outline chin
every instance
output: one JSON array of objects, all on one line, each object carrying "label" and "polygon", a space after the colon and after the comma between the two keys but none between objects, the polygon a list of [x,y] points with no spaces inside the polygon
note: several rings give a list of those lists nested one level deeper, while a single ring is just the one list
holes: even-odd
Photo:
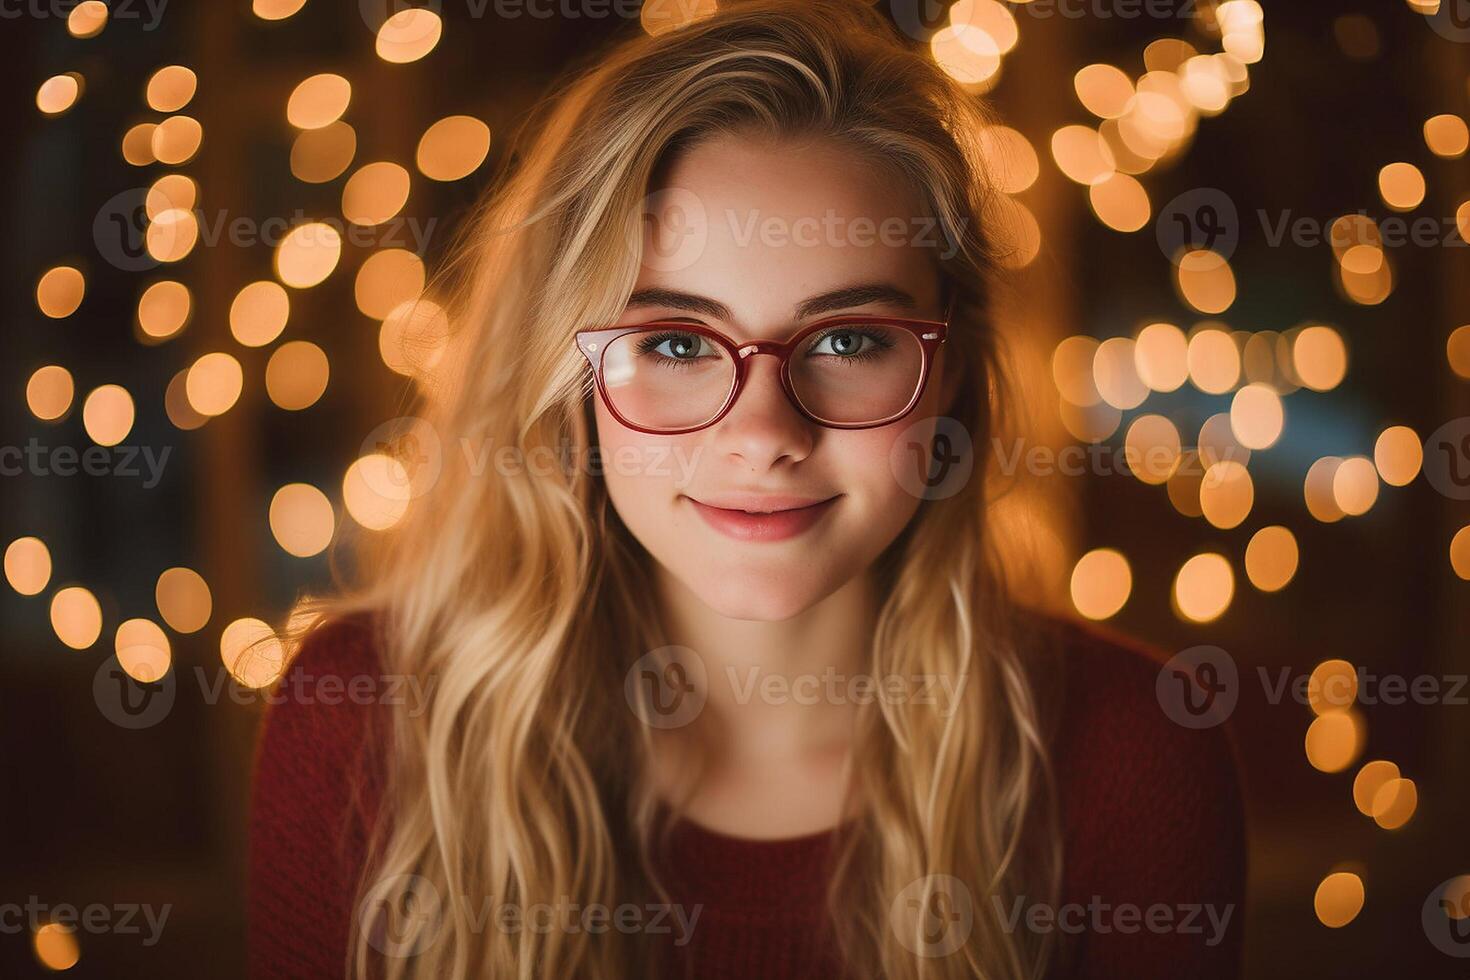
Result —
[{"label": "chin", "polygon": [[807,570],[787,576],[775,575],[752,569],[726,569],[719,575],[712,577],[707,568],[694,579],[685,581],[713,612],[730,619],[769,622],[784,621],[800,614],[813,606],[834,589],[814,589],[811,573]]}]

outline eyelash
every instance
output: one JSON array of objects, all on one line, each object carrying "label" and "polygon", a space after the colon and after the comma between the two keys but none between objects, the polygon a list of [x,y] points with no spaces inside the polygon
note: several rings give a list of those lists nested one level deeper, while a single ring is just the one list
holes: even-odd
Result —
[{"label": "eyelash", "polygon": [[660,354],[656,354],[656,348],[669,340],[687,337],[701,337],[697,334],[677,331],[667,331],[658,333],[644,338],[637,346],[637,353],[641,356],[654,354],[667,365],[679,368],[691,367],[694,359],[686,358],[673,358]]},{"label": "eyelash", "polygon": [[[840,361],[862,361],[872,358],[893,347],[893,342],[885,333],[872,329],[860,329],[838,326],[815,335],[807,341],[808,349],[816,346],[837,333],[854,333],[871,341],[875,347],[853,355],[839,356]],[[676,331],[665,331],[644,338],[638,343],[637,351],[640,356],[652,353],[661,345],[669,340],[686,337],[700,337],[699,334]],[[670,358],[659,354],[662,360],[686,366],[693,362],[691,358]]]},{"label": "eyelash", "polygon": [[894,346],[892,339],[885,333],[872,328],[862,329],[847,327],[834,327],[815,336],[809,343],[809,349],[819,344],[836,333],[853,333],[872,341],[874,347],[852,355],[843,356],[831,355],[844,362],[864,361],[877,356]]}]

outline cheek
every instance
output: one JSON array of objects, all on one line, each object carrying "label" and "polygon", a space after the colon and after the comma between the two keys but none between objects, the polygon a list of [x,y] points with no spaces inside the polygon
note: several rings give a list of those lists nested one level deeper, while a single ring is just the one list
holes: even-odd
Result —
[{"label": "cheek", "polygon": [[600,456],[600,471],[613,502],[626,523],[641,534],[648,518],[666,511],[674,498],[686,486],[700,452],[694,436],[652,436],[627,428],[612,417],[599,398],[594,405]]},{"label": "cheek", "polygon": [[856,505],[856,509],[875,535],[891,539],[913,517],[921,500],[898,479],[902,467],[911,465],[911,445],[926,446],[932,433],[934,423],[926,417],[912,415],[893,425],[871,430],[856,430],[832,433],[832,457],[839,462],[842,487]]}]

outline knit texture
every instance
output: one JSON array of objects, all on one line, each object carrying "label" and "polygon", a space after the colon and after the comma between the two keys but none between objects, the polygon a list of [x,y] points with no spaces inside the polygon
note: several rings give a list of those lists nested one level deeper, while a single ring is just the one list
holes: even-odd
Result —
[{"label": "knit texture", "polygon": [[[1080,980],[1235,977],[1238,973],[1243,923],[1244,839],[1242,807],[1233,755],[1223,728],[1191,730],[1169,721],[1154,694],[1161,659],[1157,652],[1094,626],[1047,620],[1063,677],[1051,739],[1063,835],[1064,860],[1061,902],[1056,908],[1008,907],[1001,911],[1056,932],[1060,953],[1048,977]],[[382,701],[413,695],[382,680],[370,632],[361,620],[335,623],[311,636],[287,672],[258,744],[249,835],[249,974],[258,979],[344,977],[356,918],[355,900],[382,781],[389,715]],[[678,824],[657,869],[674,905],[699,915],[687,932],[673,918],[665,919],[675,975],[703,980],[829,978],[840,972],[822,917],[827,858],[834,846],[834,831],[769,842],[732,837],[685,821]]]}]

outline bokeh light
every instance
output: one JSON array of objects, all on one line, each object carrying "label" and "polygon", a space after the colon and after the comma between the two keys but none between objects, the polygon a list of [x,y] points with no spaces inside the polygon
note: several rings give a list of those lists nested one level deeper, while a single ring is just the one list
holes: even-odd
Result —
[{"label": "bokeh light", "polygon": [[169,263],[181,261],[189,255],[198,241],[199,229],[197,217],[192,211],[181,208],[170,208],[159,213],[148,226],[145,235],[145,245],[148,253],[159,262]]},{"label": "bokeh light", "polygon": [[489,152],[491,141],[491,132],[488,126],[480,120],[467,115],[456,115],[440,119],[427,129],[419,142],[415,157],[416,166],[423,175],[436,181],[455,181],[470,175],[482,164]]},{"label": "bokeh light", "polygon": [[102,627],[102,612],[100,604],[91,591],[78,585],[60,589],[52,598],[50,609],[51,624],[59,640],[67,646],[77,650],[83,650],[92,646],[100,635]]},{"label": "bokeh light", "polygon": [[38,281],[36,289],[36,302],[41,312],[48,317],[55,319],[65,318],[75,312],[82,302],[85,292],[85,279],[80,270],[71,266],[57,266],[44,273]]},{"label": "bokeh light", "polygon": [[1150,389],[1160,392],[1171,392],[1181,387],[1189,377],[1188,340],[1183,331],[1173,324],[1160,322],[1147,325],[1139,333],[1135,342],[1135,365],[1138,376]]},{"label": "bokeh light", "polygon": [[1396,830],[1407,824],[1418,808],[1418,787],[1412,779],[1400,777],[1386,780],[1374,794],[1371,806],[1371,815],[1377,825],[1386,830]]},{"label": "bokeh light", "polygon": [[991,125],[982,129],[979,135],[982,159],[986,162],[989,175],[998,190],[1008,194],[1021,193],[1033,185],[1039,175],[1039,161],[1035,149],[1023,134],[1012,128],[1001,125]]},{"label": "bokeh light", "polygon": [[409,172],[400,165],[389,162],[378,162],[364,165],[350,177],[344,188],[342,198],[342,214],[354,224],[366,226],[378,225],[390,219],[402,209],[409,196],[411,182]]},{"label": "bokeh light", "polygon": [[186,115],[175,115],[162,120],[152,132],[150,143],[153,156],[159,162],[171,165],[183,164],[192,159],[199,150],[203,140],[203,129],[198,120]]},{"label": "bokeh light", "polygon": [[1144,483],[1155,485],[1162,484],[1169,479],[1181,461],[1181,441],[1177,428],[1171,420],[1160,414],[1146,414],[1138,417],[1129,426],[1124,440],[1126,455],[1132,474]]},{"label": "bokeh light", "polygon": [[108,20],[108,8],[102,0],[83,0],[72,8],[67,18],[67,30],[74,38],[87,39],[98,35],[104,30]]},{"label": "bokeh light", "polygon": [[1273,388],[1263,383],[1250,383],[1239,389],[1232,400],[1230,414],[1231,428],[1239,443],[1249,449],[1265,449],[1273,445],[1281,436],[1284,426],[1284,407],[1281,399]]},{"label": "bokeh light", "polygon": [[1360,768],[1354,779],[1352,791],[1355,806],[1365,816],[1373,816],[1373,803],[1379,790],[1390,781],[1400,778],[1401,774],[1398,765],[1386,760],[1374,760],[1366,763]]},{"label": "bokeh light", "polygon": [[274,265],[277,277],[285,285],[300,289],[308,288],[320,284],[335,270],[341,255],[342,242],[340,233],[328,224],[313,222],[296,227],[284,237],[278,246],[274,258]]},{"label": "bokeh light", "polygon": [[285,653],[279,638],[273,629],[262,621],[251,616],[232,621],[221,633],[220,642],[221,659],[232,678],[239,684],[252,689],[268,687],[279,677],[285,666]]},{"label": "bokeh light", "polygon": [[1174,580],[1173,593],[1174,607],[1181,617],[1191,622],[1204,623],[1217,619],[1228,608],[1234,593],[1234,575],[1228,560],[1218,553],[1206,552],[1190,557],[1181,567]]},{"label": "bokeh light", "polygon": [[28,380],[26,388],[26,402],[29,409],[36,418],[43,421],[53,421],[61,418],[70,410],[74,395],[74,384],[71,374],[63,367],[56,365],[48,365],[37,369]]},{"label": "bokeh light", "polygon": [[1063,127],[1052,135],[1051,148],[1054,161],[1065,176],[1079,184],[1094,185],[1102,182],[1113,176],[1116,171],[1115,161],[1111,150],[1099,132],[1084,126],[1072,125]]},{"label": "bokeh light", "polygon": [[411,480],[402,462],[394,457],[378,453],[373,453],[360,458],[352,463],[344,477],[343,492],[344,507],[357,523],[370,530],[383,531],[393,527],[402,519],[412,498]]},{"label": "bokeh light", "polygon": [[171,662],[171,651],[169,642],[162,628],[150,620],[137,618],[123,621],[117,628],[114,641],[117,660],[127,674],[141,683],[149,683],[160,680],[169,669]]},{"label": "bokeh light", "polygon": [[1132,589],[1132,573],[1126,558],[1115,549],[1101,548],[1086,553],[1078,560],[1072,571],[1070,589],[1073,605],[1081,615],[1094,620],[1102,620],[1114,616],[1127,601]]},{"label": "bokeh light", "polygon": [[1285,587],[1296,574],[1299,561],[1299,547],[1295,537],[1287,527],[1277,525],[1260,528],[1251,538],[1246,550],[1245,565],[1248,578],[1255,587],[1264,592],[1275,592]]},{"label": "bokeh light", "polygon": [[192,295],[185,284],[172,280],[162,280],[149,285],[140,296],[137,309],[137,325],[144,335],[155,340],[162,340],[174,336],[188,324],[193,310]]},{"label": "bokeh light", "polygon": [[1176,270],[1176,285],[1181,299],[1200,313],[1217,314],[1224,312],[1235,302],[1236,286],[1234,275],[1226,259],[1215,252],[1204,249],[1196,249],[1183,253],[1178,260]]},{"label": "bokeh light", "polygon": [[1412,164],[1404,162],[1396,162],[1381,168],[1378,177],[1380,194],[1385,204],[1394,210],[1403,211],[1413,210],[1423,201],[1426,191],[1426,183],[1422,171]]},{"label": "bokeh light", "polygon": [[294,140],[290,155],[290,168],[293,175],[303,182],[316,184],[329,182],[342,174],[351,163],[356,152],[357,139],[355,130],[345,122],[337,121],[318,129],[303,130]]},{"label": "bokeh light", "polygon": [[293,341],[282,345],[273,352],[267,364],[265,381],[268,398],[278,407],[292,411],[303,410],[318,402],[327,387],[330,371],[327,355],[318,345],[307,341]]},{"label": "bokeh light", "polygon": [[163,113],[174,113],[184,108],[193,98],[197,90],[197,75],[190,69],[181,65],[170,65],[157,70],[148,80],[145,91],[145,99],[150,108]]},{"label": "bokeh light", "polygon": [[197,632],[207,624],[212,614],[213,599],[208,585],[199,573],[187,567],[173,567],[161,573],[155,585],[155,602],[160,615],[174,631],[185,634]]},{"label": "bokeh light", "polygon": [[1363,882],[1357,874],[1343,871],[1329,874],[1319,884],[1314,897],[1314,910],[1319,922],[1330,928],[1341,928],[1354,920],[1363,908],[1365,893]]},{"label": "bokeh light", "polygon": [[1451,567],[1458,577],[1465,580],[1470,580],[1470,524],[1456,532],[1451,541],[1449,551]]},{"label": "bokeh light", "polygon": [[18,594],[28,596],[37,595],[44,590],[51,578],[52,562],[49,549],[39,538],[29,536],[16,539],[8,545],[4,554],[4,569],[7,582]]},{"label": "bokeh light", "polygon": [[684,0],[678,3],[644,3],[640,5],[640,22],[643,29],[650,35],[659,35],[687,26],[713,14],[717,8],[717,0]]},{"label": "bokeh light", "polygon": [[81,75],[73,72],[53,76],[45,80],[36,91],[35,102],[38,109],[44,114],[50,116],[60,115],[71,109],[80,96],[83,88]]},{"label": "bokeh light", "polygon": [[350,82],[342,76],[332,73],[321,73],[305,79],[295,87],[288,98],[286,111],[289,124],[301,130],[313,130],[325,127],[337,121],[346,111],[351,101],[352,91]]},{"label": "bokeh light", "polygon": [[264,280],[248,284],[237,293],[230,307],[229,320],[231,333],[240,344],[249,347],[265,346],[278,338],[286,326],[290,312],[290,299],[285,289],[276,282]]},{"label": "bokeh light", "polygon": [[1254,483],[1246,467],[1235,460],[1221,460],[1210,465],[1203,475],[1199,491],[1200,509],[1203,517],[1212,525],[1221,529],[1229,529],[1240,525],[1249,515],[1255,499]]},{"label": "bokeh light", "polygon": [[280,488],[272,498],[269,509],[269,522],[272,533],[280,547],[287,552],[298,557],[310,557],[323,551],[330,544],[335,528],[335,515],[330,501],[318,488],[304,483],[293,483]]},{"label": "bokeh light", "polygon": [[238,401],[243,389],[243,370],[238,360],[228,353],[212,352],[197,359],[189,369],[185,384],[185,388],[189,404],[195,411],[204,416],[218,416],[228,411]]},{"label": "bokeh light", "polygon": [[382,321],[398,306],[419,296],[424,289],[426,272],[422,260],[414,253],[405,249],[392,248],[374,252],[360,267],[354,285],[356,303],[363,315]]},{"label": "bokeh light", "polygon": [[1423,447],[1419,436],[1414,430],[1406,426],[1399,425],[1386,428],[1380,434],[1375,443],[1373,459],[1380,478],[1389,486],[1405,486],[1412,482],[1420,471],[1423,461]]},{"label": "bokeh light", "polygon": [[1360,754],[1364,738],[1363,724],[1355,710],[1345,709],[1324,712],[1313,719],[1305,735],[1305,749],[1308,761],[1315,769],[1330,773],[1340,772],[1352,764]]},{"label": "bokeh light", "polygon": [[425,299],[408,300],[394,308],[383,321],[379,334],[379,351],[384,363],[393,371],[408,376],[428,378],[445,350],[451,326],[446,312],[438,303]]},{"label": "bokeh light", "polygon": [[38,962],[47,969],[57,972],[69,970],[80,961],[80,947],[73,928],[64,927],[57,923],[45,923],[35,930],[33,938],[33,950]]},{"label": "bokeh light", "polygon": [[82,415],[84,428],[90,438],[99,446],[113,446],[123,441],[131,430],[135,419],[134,403],[130,394],[119,385],[109,384],[100,386],[89,393],[83,404]]},{"label": "bokeh light", "polygon": [[375,50],[378,56],[387,63],[400,64],[416,61],[426,56],[438,43],[442,33],[442,21],[436,12],[426,8],[406,8],[398,11],[386,19],[377,32]]},{"label": "bokeh light", "polygon": [[1437,156],[1452,159],[1463,156],[1470,145],[1470,130],[1462,117],[1451,114],[1439,114],[1425,121],[1423,132],[1426,145]]},{"label": "bokeh light", "polygon": [[1329,326],[1315,325],[1306,327],[1297,333],[1292,348],[1293,366],[1296,375],[1304,386],[1317,391],[1326,391],[1336,387],[1344,378],[1347,368],[1347,352],[1345,344],[1338,332]]}]

